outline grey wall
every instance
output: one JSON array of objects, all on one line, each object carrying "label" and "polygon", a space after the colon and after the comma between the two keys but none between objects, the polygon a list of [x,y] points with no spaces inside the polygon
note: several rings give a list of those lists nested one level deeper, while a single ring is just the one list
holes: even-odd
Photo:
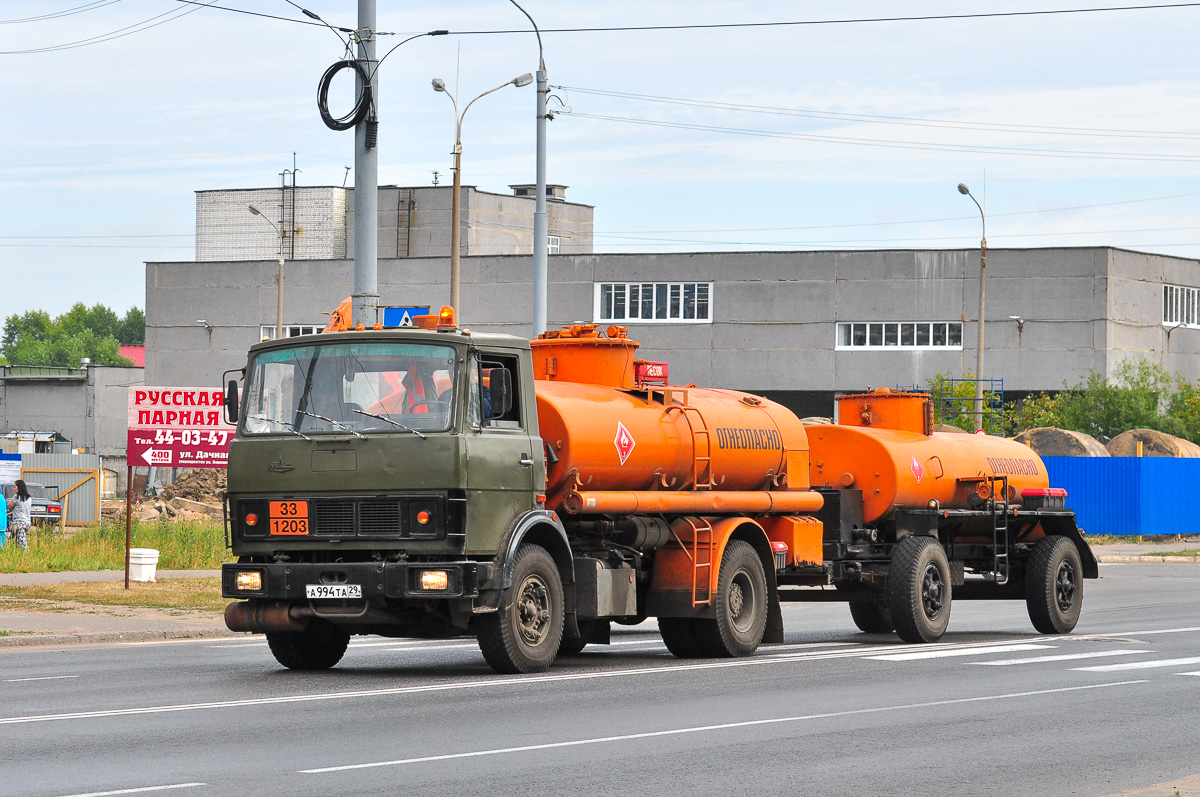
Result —
[{"label": "grey wall", "polygon": [[[549,325],[593,321],[593,285],[600,281],[713,281],[713,324],[629,324],[629,335],[642,343],[641,356],[670,361],[672,381],[764,391],[853,391],[875,386],[923,384],[939,372],[959,377],[974,370],[979,261],[976,250],[906,250],[902,251],[564,255],[550,258]],[[1130,356],[1166,359],[1161,309],[1161,281],[1200,286],[1200,261],[1097,248],[989,250],[985,376],[1003,377],[1007,391],[1058,389],[1095,371],[1105,373]],[[259,325],[275,319],[274,262],[152,263],[147,265],[147,383],[219,385],[222,370],[243,366],[246,348],[258,340]],[[531,263],[528,256],[464,257],[460,326],[529,336]],[[939,351],[836,351],[837,321],[954,321],[963,319],[963,349]],[[319,323],[352,289],[352,263],[344,260],[290,262],[285,280],[285,323]],[[448,262],[445,258],[379,259],[381,304],[440,306],[448,301]],[[1178,329],[1172,333],[1169,366],[1191,380],[1200,376],[1200,330]],[[207,318],[214,327],[210,335],[194,319]],[[1011,314],[1026,319],[1021,333]]]}]

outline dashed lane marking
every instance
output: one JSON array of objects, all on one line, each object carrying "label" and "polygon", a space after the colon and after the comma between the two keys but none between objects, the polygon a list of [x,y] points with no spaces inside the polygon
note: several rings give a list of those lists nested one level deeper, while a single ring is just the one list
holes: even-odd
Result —
[{"label": "dashed lane marking", "polygon": [[924,651],[918,651],[865,657],[872,660],[898,662],[924,660],[952,657],[960,657],[1048,649],[1052,649],[1057,646],[1051,645],[1023,643],[1019,644],[999,645],[983,648],[960,648]]},{"label": "dashed lane marking", "polygon": [[138,787],[116,790],[93,792],[69,795],[63,797],[108,797],[112,795],[120,795],[162,791],[206,786],[207,784],[200,782],[162,785],[154,786]]},{"label": "dashed lane marking", "polygon": [[1200,657],[1154,660],[1135,662],[1127,662],[1115,664],[1090,666],[1089,667],[1071,668],[1078,671],[1099,672],[1111,672],[1161,668],[1189,665],[1200,663]]},{"label": "dashed lane marking", "polygon": [[982,661],[969,662],[973,665],[988,666],[1005,666],[1065,661],[1150,653],[1155,652],[1148,650],[1132,650],[1124,649],[1109,651],[1096,651],[1072,654],[1061,654],[981,662]]},{"label": "dashed lane marking", "polygon": [[319,774],[352,770],[451,760],[610,743],[651,738],[672,736],[845,717],[980,702],[1005,700],[1148,683],[1144,680],[1122,682],[1022,692],[847,710],[835,712],[753,720],[712,725],[687,727],[647,732],[514,747],[501,748],[428,756],[300,770],[299,774]]}]

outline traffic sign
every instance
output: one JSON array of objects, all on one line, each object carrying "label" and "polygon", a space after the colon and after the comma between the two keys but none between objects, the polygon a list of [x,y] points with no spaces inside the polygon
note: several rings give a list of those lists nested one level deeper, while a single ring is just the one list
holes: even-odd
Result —
[{"label": "traffic sign", "polygon": [[209,388],[187,387],[160,387],[138,386],[129,389],[128,440],[127,460],[131,466],[149,466],[199,468],[226,468],[229,444],[235,428],[225,422],[222,391]]}]

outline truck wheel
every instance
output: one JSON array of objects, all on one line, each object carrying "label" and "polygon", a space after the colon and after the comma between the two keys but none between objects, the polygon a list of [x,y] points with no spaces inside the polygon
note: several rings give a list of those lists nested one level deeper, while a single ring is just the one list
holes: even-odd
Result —
[{"label": "truck wheel", "polygon": [[888,634],[893,633],[895,629],[886,600],[868,598],[860,600],[853,600],[849,602],[849,607],[852,618],[857,628],[865,633],[880,634]]},{"label": "truck wheel", "polygon": [[332,624],[321,622],[314,622],[307,630],[299,632],[275,632],[266,634],[268,645],[278,663],[290,669],[303,670],[321,670],[331,668],[341,660],[348,646],[349,634]]},{"label": "truck wheel", "polygon": [[564,617],[564,604],[561,580],[554,561],[545,549],[528,543],[519,549],[515,557],[512,584],[498,612],[482,616],[479,621],[478,640],[481,651],[490,666],[498,673],[507,674],[540,672],[549,669],[562,641]]},{"label": "truck wheel", "polygon": [[661,635],[666,646],[673,655],[680,658],[699,658],[702,654],[695,627],[695,621],[691,618],[658,618],[658,623]]},{"label": "truck wheel", "polygon": [[888,577],[888,600],[891,619],[898,635],[905,643],[935,642],[946,632],[951,606],[951,584],[948,561],[941,545],[933,537],[905,537],[894,549]]},{"label": "truck wheel", "polygon": [[1035,628],[1043,634],[1066,634],[1074,629],[1080,616],[1083,594],[1081,559],[1075,545],[1063,536],[1048,536],[1035,546],[1026,570],[1026,599],[1029,616]]},{"label": "truck wheel", "polygon": [[703,654],[710,657],[727,657],[748,656],[756,650],[763,637],[767,618],[767,593],[766,580],[761,561],[752,546],[744,541],[734,540],[727,544],[720,567],[716,597],[716,619],[696,619],[696,634]]}]

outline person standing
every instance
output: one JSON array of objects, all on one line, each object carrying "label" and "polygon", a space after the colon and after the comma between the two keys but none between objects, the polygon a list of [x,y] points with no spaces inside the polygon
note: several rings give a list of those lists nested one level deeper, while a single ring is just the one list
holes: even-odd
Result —
[{"label": "person standing", "polygon": [[13,497],[7,501],[7,506],[11,519],[11,526],[14,533],[15,543],[24,550],[28,549],[27,531],[31,521],[31,496],[24,481],[19,479],[15,483],[15,491]]},{"label": "person standing", "polygon": [[0,501],[0,547],[4,546],[6,542],[8,522],[7,503],[6,501]]}]

